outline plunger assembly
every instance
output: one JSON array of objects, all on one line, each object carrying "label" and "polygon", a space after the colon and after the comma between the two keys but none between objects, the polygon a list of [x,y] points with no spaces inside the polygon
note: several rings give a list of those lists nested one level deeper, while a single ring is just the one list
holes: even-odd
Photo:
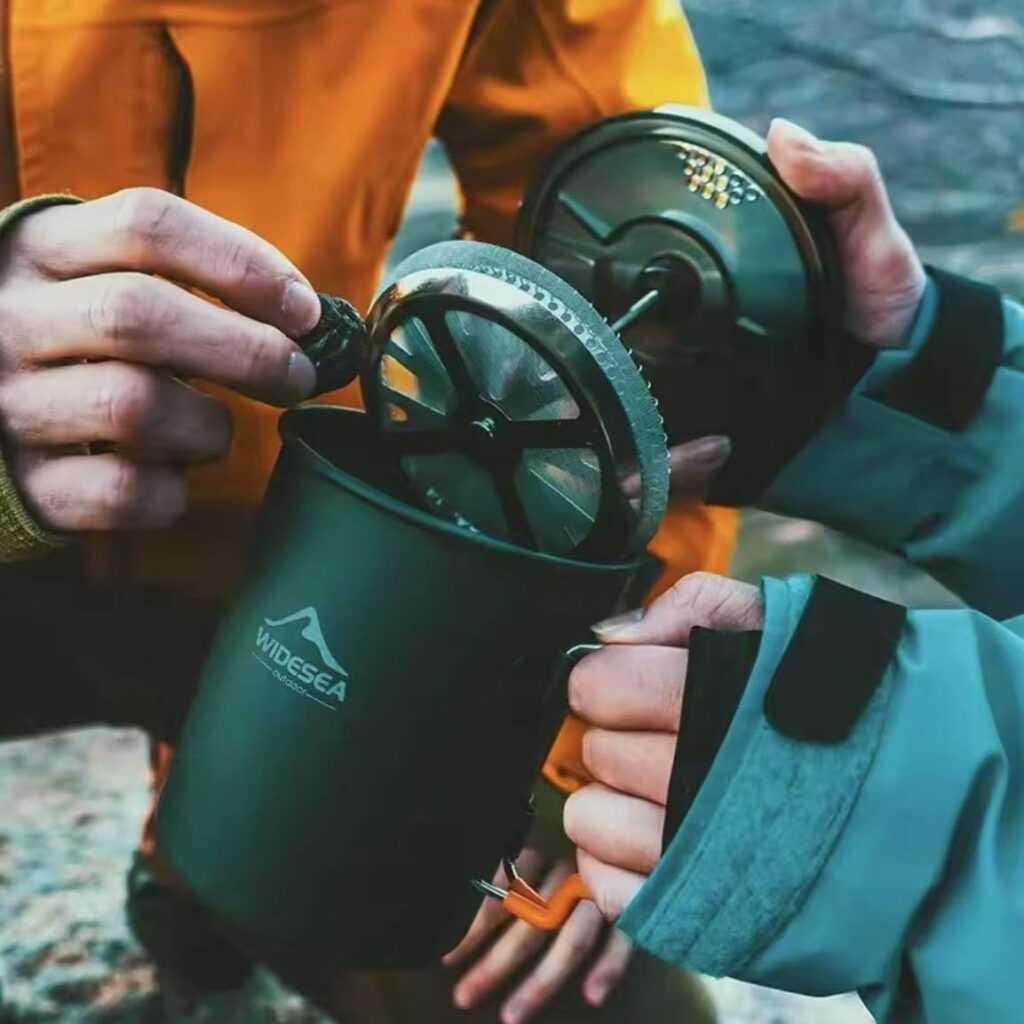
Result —
[{"label": "plunger assembly", "polygon": [[[534,550],[595,561],[615,561],[643,551],[663,516],[668,494],[667,444],[658,410],[643,377],[609,326],[572,288],[539,265],[509,250],[474,242],[450,242],[426,248],[397,267],[394,282],[375,300],[364,327],[347,305],[325,296],[322,324],[303,343],[321,374],[321,390],[333,389],[360,374],[364,400],[410,490],[424,507],[467,528]],[[639,493],[625,482],[640,479]]]}]

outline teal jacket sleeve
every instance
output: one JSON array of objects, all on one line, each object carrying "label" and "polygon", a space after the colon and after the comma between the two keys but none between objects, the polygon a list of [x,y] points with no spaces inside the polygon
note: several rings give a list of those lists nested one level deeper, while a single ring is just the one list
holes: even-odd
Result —
[{"label": "teal jacket sleeve", "polygon": [[765,695],[808,599],[812,581],[798,577],[764,581],[766,618],[760,648],[740,704],[708,775],[658,866],[619,920],[626,933],[657,956],[706,972],[818,995],[857,990],[877,1020],[934,1024],[1019,1021],[1024,1003],[1024,709],[1024,619],[1001,624],[977,612],[957,610],[909,612],[895,653],[845,739],[831,743],[799,741],[779,732],[765,716]]},{"label": "teal jacket sleeve", "polygon": [[[887,403],[886,390],[917,356],[936,324],[936,287],[930,283],[907,346],[883,352],[840,409],[782,471],[758,503],[766,509],[818,521],[900,554],[923,567],[971,605],[1001,619],[1024,611],[1024,419],[1024,309],[1009,300],[1002,301],[1002,354],[977,413],[961,429],[948,429]],[[981,342],[968,330],[961,347],[969,360],[974,345]]]},{"label": "teal jacket sleeve", "polygon": [[[998,304],[998,335],[967,317],[958,350],[922,358],[942,328],[942,298],[930,284],[907,347],[883,354],[823,430],[787,465],[764,497],[763,506],[823,522],[908,557],[948,585],[979,610],[914,611],[902,618],[847,733],[829,740],[788,733],[772,713],[771,695],[808,612],[813,583],[807,577],[764,581],[765,624],[755,662],[717,755],[657,867],[620,919],[620,926],[653,954],[702,971],[815,994],[857,990],[878,1021],[950,1024],[1020,1020],[1024,1003],[1024,639],[1024,468],[1024,312],[1012,302]],[[950,416],[909,400],[899,385],[923,365],[953,402]],[[803,695],[831,701],[838,671],[826,653],[805,672]],[[977,399],[957,408],[957,359]],[[981,376],[968,363],[975,353],[987,352],[992,364]]]}]

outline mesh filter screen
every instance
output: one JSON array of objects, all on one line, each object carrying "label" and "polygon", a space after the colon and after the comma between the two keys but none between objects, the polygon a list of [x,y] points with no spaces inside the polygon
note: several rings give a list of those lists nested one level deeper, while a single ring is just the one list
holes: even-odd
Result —
[{"label": "mesh filter screen", "polygon": [[[408,454],[400,458],[403,472],[429,508],[468,527],[504,539],[516,539],[516,518],[524,519],[536,548],[558,554],[573,550],[588,536],[596,518],[601,495],[602,475],[598,457],[589,447],[538,446],[525,449],[503,482],[476,461],[470,451],[444,451]],[[513,331],[492,320],[463,310],[448,310],[443,316],[445,332],[474,389],[509,421],[543,423],[577,419],[581,412],[567,385],[550,362]],[[417,317],[410,317],[394,329],[383,351],[379,373],[387,398],[382,410],[390,428],[409,431],[439,429],[457,418],[458,393],[452,381],[450,352],[447,363],[429,326]],[[514,489],[519,510],[510,514],[508,488]]]},{"label": "mesh filter screen", "polygon": [[571,419],[579,415],[579,409],[566,386],[550,363],[516,334],[498,323],[464,311],[451,311],[445,314],[447,325],[462,354],[471,377],[482,393],[488,396],[510,420],[548,420]]}]

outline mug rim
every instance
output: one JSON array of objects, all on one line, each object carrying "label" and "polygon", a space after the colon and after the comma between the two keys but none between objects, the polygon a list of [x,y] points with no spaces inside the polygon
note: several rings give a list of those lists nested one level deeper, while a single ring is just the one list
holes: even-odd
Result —
[{"label": "mug rim", "polygon": [[295,422],[310,412],[330,411],[365,416],[364,410],[326,403],[309,403],[286,410],[279,419],[278,428],[284,446],[295,446],[302,457],[312,463],[312,468],[341,488],[393,515],[452,538],[476,542],[501,554],[527,558],[562,569],[579,570],[585,573],[618,574],[641,571],[645,564],[641,557],[625,562],[599,563],[572,559],[523,548],[481,532],[475,533],[399,500],[335,465],[301,436]]}]

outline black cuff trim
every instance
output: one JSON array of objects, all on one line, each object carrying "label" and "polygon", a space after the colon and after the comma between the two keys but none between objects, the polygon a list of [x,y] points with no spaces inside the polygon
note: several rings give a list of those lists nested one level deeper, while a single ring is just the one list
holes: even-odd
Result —
[{"label": "black cuff trim", "polygon": [[888,406],[945,430],[958,432],[966,428],[981,408],[994,375],[1002,360],[1005,329],[1001,296],[997,289],[933,268],[927,268],[937,290],[937,306],[934,323],[920,350],[908,366],[873,398]]},{"label": "black cuff trim", "polygon": [[[710,403],[715,411],[706,416],[702,430],[690,429],[690,437],[716,433],[729,435],[733,443],[732,455],[712,481],[708,496],[709,503],[736,506],[755,503],[785,466],[795,457],[840,406],[873,363],[878,351],[844,335],[832,348],[815,358],[785,360],[768,358],[758,361],[751,357],[740,365],[727,364],[720,368],[720,380],[707,376],[696,378],[692,386],[681,381],[675,390],[689,399],[686,404],[688,416],[703,403]],[[666,414],[670,443],[674,443],[668,401],[660,399],[657,387],[654,392]],[[704,391],[700,397],[683,389],[698,386]]]},{"label": "black cuff trim", "polygon": [[756,657],[761,635],[759,631],[739,632],[720,632],[698,627],[691,630],[684,701],[675,755],[671,773],[663,834],[663,849],[668,846],[686,815],[707,775],[734,716]]},{"label": "black cuff trim", "polygon": [[802,616],[778,666],[765,695],[763,709],[768,722],[779,732],[797,740],[837,744],[844,740],[861,715],[894,655],[907,616],[905,608],[821,577],[815,583]]}]

